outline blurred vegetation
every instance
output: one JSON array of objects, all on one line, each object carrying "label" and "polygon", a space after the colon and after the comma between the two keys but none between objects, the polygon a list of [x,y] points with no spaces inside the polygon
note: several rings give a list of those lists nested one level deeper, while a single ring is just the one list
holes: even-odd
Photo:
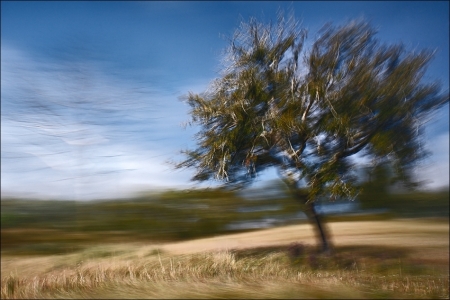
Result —
[{"label": "blurred vegetation", "polygon": [[164,239],[176,239],[191,238],[201,232],[201,236],[220,232],[223,225],[235,221],[243,221],[251,219],[257,219],[274,216],[273,211],[260,209],[260,206],[276,206],[278,215],[292,210],[296,203],[282,198],[269,201],[246,200],[232,192],[218,189],[214,190],[204,189],[206,190],[169,191],[153,195],[144,195],[129,199],[84,202],[66,201],[50,201],[7,199],[2,199],[2,228],[44,228],[89,231],[124,231],[133,230],[141,233],[160,236]]},{"label": "blurred vegetation", "polygon": [[[143,195],[128,199],[121,199],[83,202],[71,201],[53,201],[14,199],[2,199],[1,204],[2,251],[13,250],[17,253],[30,253],[49,254],[49,252],[60,253],[78,250],[82,244],[97,242],[134,241],[138,240],[167,241],[183,240],[221,234],[237,230],[229,228],[229,224],[274,217],[283,217],[288,212],[297,211],[296,203],[282,197],[268,201],[247,200],[233,192],[220,189],[205,189],[203,190],[172,191]],[[265,210],[275,206],[278,210]]]},{"label": "blurred vegetation", "polygon": [[[81,249],[85,244],[102,242],[151,241],[159,242],[184,240],[241,231],[251,230],[250,223],[256,224],[254,228],[307,222],[307,218],[302,218],[300,204],[291,197],[277,182],[264,188],[250,191],[245,195],[222,189],[211,189],[179,191],[175,190],[142,195],[129,199],[122,199],[82,202],[70,201],[11,199],[2,199],[1,206],[2,251],[27,254],[65,253]],[[378,182],[374,181],[365,184],[365,188],[359,199],[362,210],[344,215],[340,214],[327,216],[328,221],[341,221],[388,218],[393,217],[448,217],[449,209],[449,190],[438,192],[391,193],[381,190]],[[321,200],[326,204],[329,200]]]},{"label": "blurred vegetation", "polygon": [[449,213],[449,189],[431,192],[417,191],[406,191],[395,185],[389,166],[385,165],[380,165],[372,169],[367,169],[368,180],[362,184],[362,192],[358,197],[362,210],[385,210],[396,216],[401,217],[448,217]]},{"label": "blurred vegetation", "polygon": [[401,217],[437,217],[448,218],[449,214],[449,190],[444,191],[430,192],[400,193],[392,193],[382,198],[375,198],[368,195],[361,197],[361,203],[363,208],[384,209],[394,216]]}]

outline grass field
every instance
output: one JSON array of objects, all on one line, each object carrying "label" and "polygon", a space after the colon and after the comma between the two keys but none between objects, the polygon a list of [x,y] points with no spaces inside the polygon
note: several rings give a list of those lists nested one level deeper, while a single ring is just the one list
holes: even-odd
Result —
[{"label": "grass field", "polygon": [[421,218],[374,221],[334,222],[328,225],[333,235],[334,253],[330,255],[316,254],[314,233],[308,224],[294,225],[263,230],[179,242],[153,243],[118,239],[109,243],[92,243],[80,249],[60,254],[34,255],[17,255],[13,252],[2,252],[1,263],[1,298],[208,298],[425,298],[449,298],[449,219],[425,219]]}]

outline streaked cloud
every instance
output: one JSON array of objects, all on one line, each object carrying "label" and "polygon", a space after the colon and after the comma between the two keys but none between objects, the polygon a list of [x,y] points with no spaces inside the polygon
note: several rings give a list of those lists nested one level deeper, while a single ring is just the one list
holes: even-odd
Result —
[{"label": "streaked cloud", "polygon": [[[88,62],[83,63],[84,73],[70,65],[34,61],[26,52],[7,45],[2,45],[2,184],[12,191],[21,192],[24,183],[14,185],[12,178],[18,178],[12,173],[27,174],[28,182],[26,190],[36,195],[43,193],[57,197],[70,197],[74,193],[69,190],[83,190],[76,193],[78,198],[90,197],[94,194],[102,197],[124,195],[124,193],[104,186],[104,182],[119,180],[121,189],[130,193],[133,187],[176,186],[188,184],[189,176],[177,175],[166,162],[176,156],[180,148],[189,144],[190,136],[179,126],[182,120],[187,119],[186,108],[172,92],[150,90],[106,74],[97,66]],[[76,81],[80,75],[88,76],[88,86]]]}]

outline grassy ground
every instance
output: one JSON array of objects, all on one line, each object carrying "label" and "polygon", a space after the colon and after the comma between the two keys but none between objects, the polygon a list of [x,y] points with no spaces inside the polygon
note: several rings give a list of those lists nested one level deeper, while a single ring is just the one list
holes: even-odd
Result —
[{"label": "grassy ground", "polygon": [[329,224],[335,248],[334,255],[323,255],[315,253],[315,241],[313,232],[308,224],[287,226],[265,230],[179,242],[150,244],[117,238],[109,243],[93,243],[61,254],[17,255],[13,252],[2,251],[1,264],[1,298],[207,298],[420,298],[449,298],[449,292],[449,225],[448,220],[414,219],[401,220],[334,222]]}]

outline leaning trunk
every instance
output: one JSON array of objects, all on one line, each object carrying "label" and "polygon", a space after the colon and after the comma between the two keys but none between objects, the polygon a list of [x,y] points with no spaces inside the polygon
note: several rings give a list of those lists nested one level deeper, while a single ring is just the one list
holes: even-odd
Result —
[{"label": "leaning trunk", "polygon": [[307,216],[314,227],[315,229],[317,240],[320,241],[321,247],[321,251],[327,253],[331,251],[331,246],[330,239],[328,234],[328,230],[324,221],[321,215],[317,213],[314,203],[309,203],[311,204],[306,204],[306,208],[305,211]]},{"label": "leaning trunk", "polygon": [[329,231],[326,226],[326,224],[321,215],[317,211],[314,203],[307,203],[306,195],[304,195],[299,191],[297,189],[296,196],[297,200],[301,202],[304,207],[304,211],[309,220],[314,228],[316,235],[317,239],[319,242],[321,247],[320,248],[322,252],[331,252],[332,248],[330,240]]}]

